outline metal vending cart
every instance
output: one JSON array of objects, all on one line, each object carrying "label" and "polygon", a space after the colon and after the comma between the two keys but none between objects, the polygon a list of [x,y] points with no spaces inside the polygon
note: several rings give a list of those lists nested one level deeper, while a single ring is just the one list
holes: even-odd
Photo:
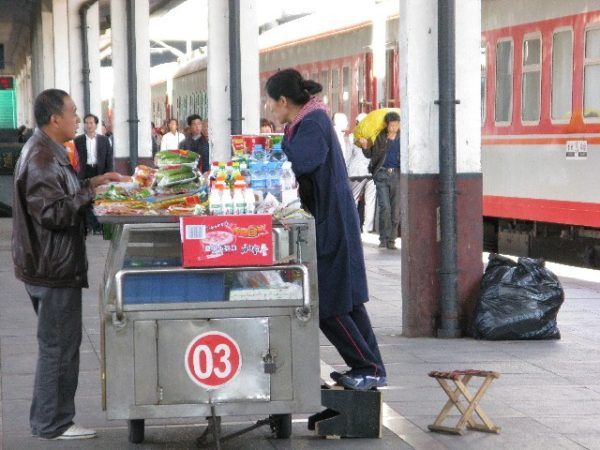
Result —
[{"label": "metal vending cart", "polygon": [[[220,416],[247,415],[268,417],[234,435],[268,424],[280,439],[291,436],[291,413],[315,413],[321,409],[319,354],[318,300],[314,222],[312,218],[273,223],[273,250],[275,262],[273,266],[188,269],[181,267],[182,249],[178,217],[130,217],[104,216],[99,221],[115,225],[106,265],[100,296],[103,406],[109,419],[127,419],[129,426],[129,441],[136,443],[144,441],[144,419],[199,417],[208,418],[208,426],[200,440],[210,437],[219,445],[220,437]],[[286,280],[275,287],[240,286],[239,279],[253,280],[253,276]]]}]

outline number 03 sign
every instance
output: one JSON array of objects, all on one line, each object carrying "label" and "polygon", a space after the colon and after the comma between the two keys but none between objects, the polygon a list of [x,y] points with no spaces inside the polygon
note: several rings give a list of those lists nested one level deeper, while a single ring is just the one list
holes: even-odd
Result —
[{"label": "number 03 sign", "polygon": [[235,340],[225,333],[213,331],[196,336],[189,344],[185,353],[185,368],[188,375],[192,381],[198,385],[207,389],[212,389],[220,387],[234,379],[240,372],[242,365],[242,360],[239,347]]}]

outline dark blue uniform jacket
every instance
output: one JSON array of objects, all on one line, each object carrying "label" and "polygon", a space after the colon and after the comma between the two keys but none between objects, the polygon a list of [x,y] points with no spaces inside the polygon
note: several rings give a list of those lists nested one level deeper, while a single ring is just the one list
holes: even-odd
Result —
[{"label": "dark blue uniform jacket", "polygon": [[368,293],[358,214],[349,185],[348,177],[339,142],[329,117],[323,110],[317,110],[306,115],[295,127],[291,136],[284,138],[283,149],[289,160],[299,183],[300,198],[304,206],[315,218],[316,228],[320,314],[321,319],[348,313],[357,305],[368,301]]}]

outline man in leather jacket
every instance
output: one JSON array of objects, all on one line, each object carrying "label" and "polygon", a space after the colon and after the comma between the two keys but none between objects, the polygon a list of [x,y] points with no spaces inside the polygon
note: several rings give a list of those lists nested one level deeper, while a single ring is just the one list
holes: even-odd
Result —
[{"label": "man in leather jacket", "polygon": [[82,333],[82,288],[88,287],[85,242],[85,209],[92,203],[95,187],[110,181],[120,181],[121,175],[112,172],[80,182],[69,160],[64,143],[74,138],[79,120],[74,102],[66,92],[55,89],[43,91],[36,99],[33,111],[38,127],[23,148],[15,169],[13,219],[12,253],[16,277],[24,282],[38,318],[38,355],[30,420],[32,434],[43,439],[80,439],[94,437],[96,432],[73,424],[75,412],[74,400],[79,375],[79,350]]}]

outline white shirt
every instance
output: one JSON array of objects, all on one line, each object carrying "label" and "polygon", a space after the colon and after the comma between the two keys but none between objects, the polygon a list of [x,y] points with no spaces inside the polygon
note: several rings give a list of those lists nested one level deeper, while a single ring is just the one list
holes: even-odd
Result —
[{"label": "white shirt", "polygon": [[91,138],[86,134],[86,138],[87,160],[87,164],[92,166],[97,164],[97,140],[95,135]]},{"label": "white shirt", "polygon": [[370,159],[365,157],[361,148],[351,143],[350,144],[350,153],[348,158],[346,162],[349,177],[360,176],[369,176],[368,165],[369,167]]},{"label": "white shirt", "polygon": [[160,151],[167,150],[179,149],[179,143],[184,140],[185,136],[181,133],[177,131],[174,135],[171,131],[162,136],[160,147]]}]

